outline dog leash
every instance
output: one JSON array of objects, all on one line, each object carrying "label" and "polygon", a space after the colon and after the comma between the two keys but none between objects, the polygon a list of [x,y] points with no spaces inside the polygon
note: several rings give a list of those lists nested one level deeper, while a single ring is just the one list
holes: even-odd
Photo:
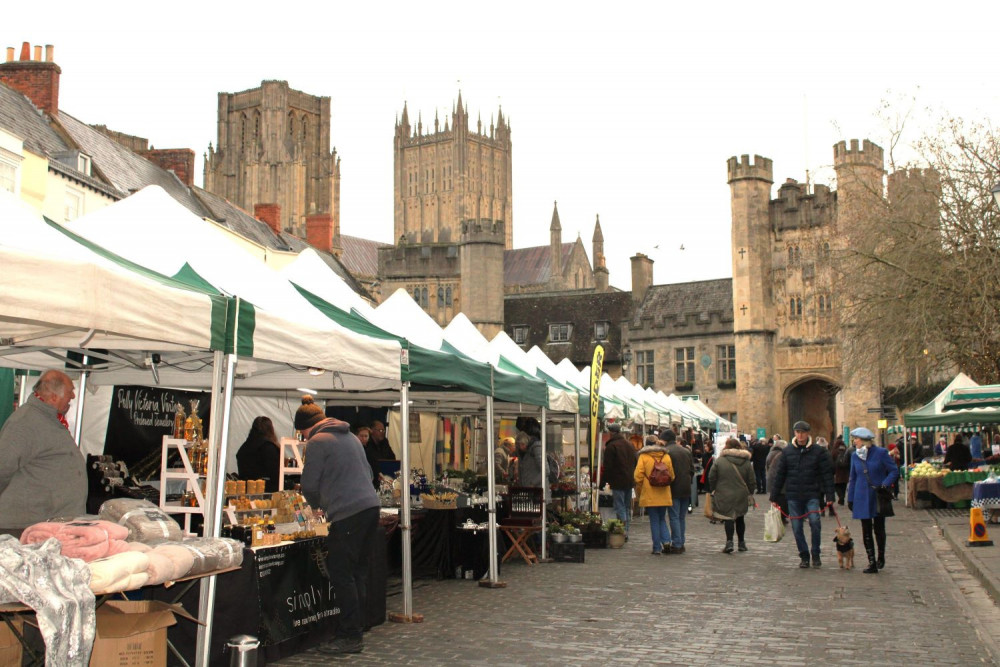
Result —
[{"label": "dog leash", "polygon": [[831,514],[833,515],[837,522],[838,526],[842,525],[838,514],[834,508],[834,502],[828,502],[825,506],[817,510],[811,510],[799,516],[791,516],[783,511],[777,503],[772,503],[772,506],[778,509],[779,513],[789,520],[798,520],[806,518],[810,514],[819,513],[826,509],[829,509]]}]

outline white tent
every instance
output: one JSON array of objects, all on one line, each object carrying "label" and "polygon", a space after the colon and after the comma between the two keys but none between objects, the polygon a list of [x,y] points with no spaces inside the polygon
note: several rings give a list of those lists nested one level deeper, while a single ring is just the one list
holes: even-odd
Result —
[{"label": "white tent", "polygon": [[[490,349],[493,353],[497,365],[502,365],[502,359],[517,367],[523,373],[533,377],[538,377],[536,362],[504,332],[500,331],[488,344]],[[577,392],[566,387],[553,378],[551,382],[546,380],[548,388],[548,406],[549,411],[573,414],[579,413],[579,401]]]}]

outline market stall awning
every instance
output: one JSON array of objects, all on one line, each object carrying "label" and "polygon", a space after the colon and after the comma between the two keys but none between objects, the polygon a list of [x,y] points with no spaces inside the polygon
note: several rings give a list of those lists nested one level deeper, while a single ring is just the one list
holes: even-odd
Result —
[{"label": "market stall awning", "polygon": [[550,411],[573,414],[579,411],[578,392],[549,375],[539,372],[535,363],[505,332],[501,331],[489,342],[489,347],[495,354],[499,367],[505,370],[521,373],[529,377],[540,379],[546,383],[548,390],[548,403],[547,407]]},{"label": "market stall awning", "polygon": [[977,387],[957,388],[951,391],[944,404],[942,410],[946,412],[970,408],[1000,408],[1000,385],[982,385]]}]

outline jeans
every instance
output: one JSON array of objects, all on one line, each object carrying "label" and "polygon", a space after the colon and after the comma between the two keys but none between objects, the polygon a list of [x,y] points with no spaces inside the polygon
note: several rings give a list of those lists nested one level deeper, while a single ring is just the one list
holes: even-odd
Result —
[{"label": "jeans", "polygon": [[690,498],[678,498],[674,497],[672,506],[668,506],[669,526],[672,546],[676,548],[684,546],[685,542],[686,519]]},{"label": "jeans", "polygon": [[613,489],[612,492],[614,511],[617,518],[624,522],[626,535],[628,534],[630,523],[632,500],[632,489]]},{"label": "jeans", "polygon": [[666,522],[666,512],[669,506],[651,506],[645,508],[649,517],[653,548],[654,552],[658,553],[662,550],[662,545],[670,543],[671,539],[670,531]]},{"label": "jeans", "polygon": [[[811,555],[815,558],[820,556],[821,532],[821,519],[819,513],[820,501],[817,497],[804,500],[788,498],[789,515],[793,517],[800,516],[809,512],[808,519],[811,533]],[[791,518],[792,530],[798,549],[800,557],[806,558],[810,553],[804,534],[804,519]]]}]

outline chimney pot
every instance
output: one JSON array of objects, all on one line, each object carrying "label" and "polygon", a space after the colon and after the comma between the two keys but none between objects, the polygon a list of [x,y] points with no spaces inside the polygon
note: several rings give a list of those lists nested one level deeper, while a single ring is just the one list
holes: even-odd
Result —
[{"label": "chimney pot", "polygon": [[41,62],[42,58],[42,46],[37,44],[34,48],[34,55],[33,60]]},{"label": "chimney pot", "polygon": [[30,61],[30,42],[23,42],[20,54],[20,61]]},{"label": "chimney pot", "polygon": [[14,61],[15,51],[14,47],[7,47],[6,54],[7,54],[6,58],[6,62],[10,62]]},{"label": "chimney pot", "polygon": [[54,62],[54,46],[50,44],[45,46],[45,62]]}]

